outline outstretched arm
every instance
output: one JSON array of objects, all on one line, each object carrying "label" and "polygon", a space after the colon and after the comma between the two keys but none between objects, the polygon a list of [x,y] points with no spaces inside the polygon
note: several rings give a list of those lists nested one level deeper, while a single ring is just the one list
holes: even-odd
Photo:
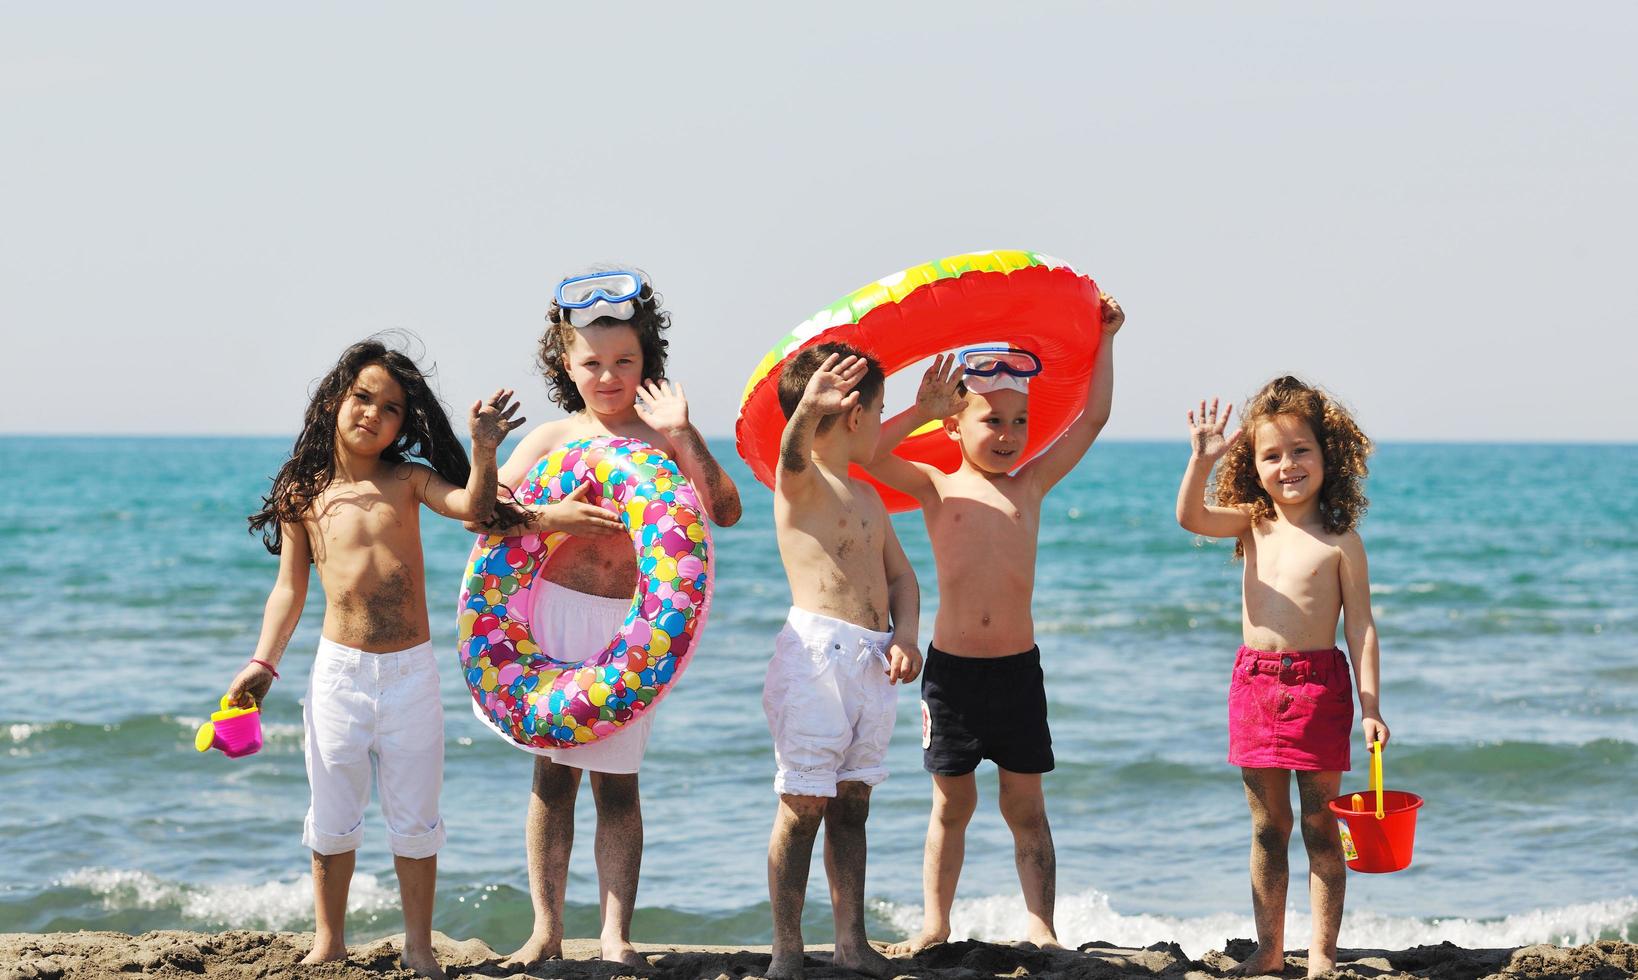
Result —
[{"label": "outstretched arm", "polygon": [[889,592],[889,607],[893,634],[888,653],[888,676],[891,683],[906,683],[915,679],[920,673],[922,662],[919,644],[919,586],[914,570],[897,537],[884,507],[880,518],[886,522],[884,546],[884,563]]},{"label": "outstretched arm", "polygon": [[896,455],[893,450],[914,431],[929,422],[945,418],[960,411],[966,401],[956,388],[965,372],[954,355],[940,354],[924,374],[913,406],[883,424],[875,456],[865,465],[865,469],[888,486],[921,499],[934,491],[934,471],[932,467],[910,461]]},{"label": "outstretched arm", "polygon": [[1232,444],[1243,437],[1243,429],[1226,438],[1223,434],[1233,410],[1232,405],[1219,416],[1219,400],[1213,399],[1209,413],[1202,399],[1198,420],[1193,409],[1187,413],[1193,450],[1180,487],[1176,505],[1176,515],[1179,525],[1192,533],[1215,538],[1236,537],[1250,529],[1250,515],[1244,508],[1206,505],[1205,488],[1212,468]]},{"label": "outstretched arm", "polygon": [[1102,319],[1102,346],[1089,382],[1086,406],[1059,439],[1033,460],[1025,465],[1020,473],[1034,481],[1043,494],[1050,489],[1073,469],[1084,456],[1111,415],[1114,366],[1114,339],[1124,322],[1125,314],[1116,300],[1106,293],[1101,293]]},{"label": "outstretched arm", "polygon": [[227,692],[233,705],[243,707],[253,702],[259,704],[268,692],[275,676],[273,672],[283,655],[303,610],[310,577],[311,549],[306,530],[301,524],[282,523],[280,531],[282,543],[277,578],[265,605],[261,632],[251,659],[234,678]]},{"label": "outstretched arm", "polygon": [[1356,532],[1348,532],[1341,542],[1340,580],[1344,618],[1344,633],[1358,686],[1363,730],[1367,744],[1379,741],[1386,744],[1390,734],[1380,712],[1380,657],[1377,633],[1370,604],[1367,561],[1362,541]]},{"label": "outstretched arm", "polygon": [[737,487],[711,453],[704,439],[688,418],[686,397],[681,385],[664,380],[647,382],[641,389],[642,398],[638,403],[638,411],[653,428],[671,442],[678,468],[689,481],[712,523],[723,527],[732,526],[742,517],[742,507]]},{"label": "outstretched arm", "polygon": [[489,518],[495,507],[497,480],[496,451],[506,435],[523,424],[525,419],[511,417],[519,405],[511,401],[514,391],[498,390],[488,401],[475,401],[469,412],[469,426],[472,436],[472,463],[466,487],[457,487],[429,468],[425,468],[420,485],[420,498],[433,511],[456,520],[481,522]]}]

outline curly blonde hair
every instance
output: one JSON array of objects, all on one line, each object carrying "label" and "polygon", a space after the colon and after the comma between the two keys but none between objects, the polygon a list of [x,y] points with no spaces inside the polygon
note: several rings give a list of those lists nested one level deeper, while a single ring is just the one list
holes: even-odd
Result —
[{"label": "curly blonde hair", "polygon": [[[1248,505],[1253,526],[1278,519],[1271,500],[1259,481],[1255,459],[1255,429],[1260,423],[1281,415],[1299,419],[1311,429],[1323,456],[1323,478],[1319,496],[1320,519],[1327,533],[1338,534],[1355,529],[1369,508],[1363,485],[1368,471],[1366,461],[1374,446],[1344,407],[1323,390],[1288,375],[1271,380],[1247,402],[1240,416],[1245,435],[1228,448],[1217,470],[1211,494],[1219,506]],[[1236,541],[1235,558],[1244,558],[1244,541]]]},{"label": "curly blonde hair", "polygon": [[[549,304],[546,316],[547,326],[537,344],[537,364],[546,382],[549,397],[567,412],[572,413],[585,409],[585,402],[574,384],[565,360],[567,350],[576,332],[554,298]],[[636,332],[643,357],[643,380],[648,381],[665,380],[668,342],[662,333],[670,327],[670,314],[663,306],[663,297],[655,291],[645,272],[635,269],[643,284],[635,303],[635,313],[628,321],[602,317],[590,326],[629,325]],[[588,268],[576,275],[633,268],[605,262]]]}]

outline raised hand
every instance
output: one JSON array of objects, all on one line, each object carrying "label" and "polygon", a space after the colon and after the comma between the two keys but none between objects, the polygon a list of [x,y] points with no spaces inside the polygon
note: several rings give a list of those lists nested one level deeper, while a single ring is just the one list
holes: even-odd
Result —
[{"label": "raised hand", "polygon": [[635,403],[639,415],[657,431],[669,434],[688,428],[689,422],[687,401],[681,385],[667,380],[645,382],[639,389],[640,399]]},{"label": "raised hand", "polygon": [[508,389],[500,389],[487,401],[475,401],[469,411],[469,427],[475,447],[490,449],[498,447],[508,434],[522,425],[527,420],[522,417],[514,419],[510,416],[519,408],[519,403],[511,401],[515,391]]},{"label": "raised hand", "polygon": [[960,412],[964,405],[964,400],[957,387],[964,375],[966,370],[954,354],[940,354],[924,374],[917,392],[915,404],[919,415],[929,420],[943,419]]},{"label": "raised hand", "polygon": [[1102,331],[1105,336],[1113,336],[1119,331],[1125,320],[1125,314],[1118,301],[1108,293],[1100,291],[1100,303],[1102,310]]},{"label": "raised hand", "polygon": [[1219,415],[1219,399],[1213,398],[1209,411],[1204,400],[1200,403],[1198,420],[1194,409],[1187,413],[1193,452],[1198,459],[1217,460],[1243,433],[1243,429],[1238,429],[1231,435],[1225,438],[1224,433],[1233,409],[1232,403]]},{"label": "raised hand", "polygon": [[844,359],[838,354],[832,352],[811,376],[801,401],[825,416],[847,411],[859,403],[859,395],[855,387],[866,374],[868,365],[865,359],[856,355],[850,355]]}]

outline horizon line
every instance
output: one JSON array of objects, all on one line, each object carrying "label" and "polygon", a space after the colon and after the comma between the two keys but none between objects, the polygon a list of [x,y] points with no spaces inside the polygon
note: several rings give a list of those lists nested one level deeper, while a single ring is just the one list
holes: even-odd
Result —
[{"label": "horizon line", "polygon": [[[0,430],[0,439],[222,439],[294,439],[297,433],[261,432],[226,433],[222,432],[32,432]],[[1461,436],[1446,438],[1393,438],[1372,440],[1377,443],[1425,445],[1465,445],[1638,447],[1638,441],[1615,438],[1584,437],[1565,439],[1507,439],[1478,436]],[[1098,440],[1105,443],[1150,444],[1176,444],[1189,442],[1186,437],[1160,436],[1110,436]],[[701,433],[708,440],[734,441],[735,436],[731,433]],[[501,444],[514,441],[510,437]]]}]

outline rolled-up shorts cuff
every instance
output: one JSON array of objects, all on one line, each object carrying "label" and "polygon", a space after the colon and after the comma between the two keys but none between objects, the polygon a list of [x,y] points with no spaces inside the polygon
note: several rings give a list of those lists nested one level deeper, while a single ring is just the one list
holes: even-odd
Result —
[{"label": "rolled-up shorts cuff", "polygon": [[446,841],[446,832],[445,823],[440,819],[435,827],[428,831],[417,835],[408,835],[396,833],[389,833],[389,848],[395,856],[413,859],[427,858],[437,854]]},{"label": "rolled-up shorts cuff", "polygon": [[842,771],[836,777],[837,782],[861,782],[869,786],[878,785],[887,779],[889,770],[884,766],[874,766],[858,769]]},{"label": "rolled-up shorts cuff", "polygon": [[319,830],[314,826],[312,815],[310,811],[304,821],[302,840],[303,845],[318,854],[327,856],[344,853],[358,849],[363,839],[363,827],[362,822],[350,831],[342,834],[327,833]]},{"label": "rolled-up shorts cuff", "polygon": [[832,798],[837,795],[837,779],[834,773],[820,772],[809,773],[780,771],[776,775],[774,781],[775,792],[780,795],[806,796]]}]

